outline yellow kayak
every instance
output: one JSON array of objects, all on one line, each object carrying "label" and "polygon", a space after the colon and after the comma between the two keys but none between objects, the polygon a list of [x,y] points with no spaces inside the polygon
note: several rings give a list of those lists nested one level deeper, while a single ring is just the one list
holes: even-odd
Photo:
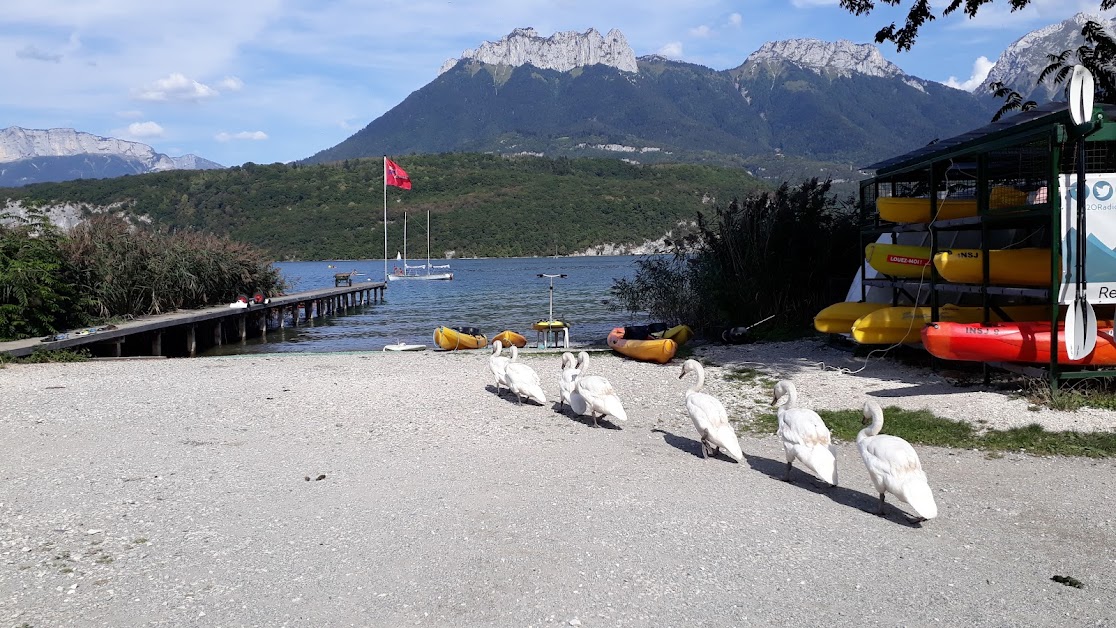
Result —
[{"label": "yellow kayak", "polygon": [[488,343],[487,338],[474,328],[452,328],[443,326],[436,329],[433,334],[434,344],[444,350],[475,349],[486,347]]},{"label": "yellow kayak", "polygon": [[[1048,286],[1051,282],[1051,250],[1042,248],[989,250],[989,284],[1028,286]],[[941,252],[934,256],[934,263],[941,276],[948,281],[956,283],[981,283],[983,275],[983,252],[979,249],[954,249]]]},{"label": "yellow kayak", "polygon": [[[921,331],[926,324],[931,322],[931,307],[916,307],[906,306],[881,308],[854,321],[851,331],[853,339],[859,344],[881,344],[916,343],[921,341]],[[983,307],[962,307],[951,305],[944,305],[939,308],[939,321],[946,322],[969,323],[981,322],[983,318]],[[1034,306],[1008,306],[1001,309],[1015,322],[1024,321],[1049,320],[1051,305],[1036,305]],[[1000,317],[992,310],[990,316],[992,321],[1001,321]]]},{"label": "yellow kayak", "polygon": [[[902,223],[927,223],[933,220],[944,220],[977,216],[977,202],[975,198],[950,198],[938,200],[936,214],[931,217],[931,199],[926,197],[879,197],[876,202],[880,220]],[[1022,205],[1026,203],[1027,193],[1007,186],[996,186],[991,190],[989,200],[989,209],[997,209]]]},{"label": "yellow kayak", "polygon": [[527,343],[527,339],[522,335],[510,330],[506,330],[492,337],[492,342],[500,341],[503,347],[515,346],[519,348],[524,348]]},{"label": "yellow kayak", "polygon": [[542,320],[532,324],[532,328],[536,331],[540,331],[557,330],[567,328],[567,324],[561,321],[554,320],[546,321]]},{"label": "yellow kayak", "polygon": [[845,334],[850,333],[854,322],[858,319],[877,310],[888,307],[889,303],[857,302],[841,302],[827,307],[820,311],[814,318],[814,325],[816,330],[823,333],[836,333]]},{"label": "yellow kayak", "polygon": [[893,277],[902,278],[920,278],[930,265],[931,249],[927,246],[903,245],[877,242],[868,244],[865,249],[865,258],[870,266],[882,274]]}]

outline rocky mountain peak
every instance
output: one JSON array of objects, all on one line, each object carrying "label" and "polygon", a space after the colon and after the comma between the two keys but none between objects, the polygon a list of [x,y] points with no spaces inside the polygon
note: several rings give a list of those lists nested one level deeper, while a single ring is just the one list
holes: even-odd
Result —
[{"label": "rocky mountain peak", "polygon": [[1032,31],[1011,44],[999,57],[983,83],[973,92],[978,95],[990,94],[989,86],[994,82],[999,81],[1022,94],[1027,98],[1043,102],[1060,98],[1062,86],[1056,86],[1049,80],[1040,85],[1036,84],[1038,77],[1049,62],[1047,54],[1060,54],[1063,50],[1080,47],[1084,42],[1081,31],[1087,21],[1094,21],[1106,24],[1110,32],[1116,30],[1116,20],[1109,20],[1097,15],[1079,13],[1067,20]]},{"label": "rocky mountain peak", "polygon": [[477,49],[464,50],[460,58],[447,60],[439,70],[439,74],[446,72],[463,59],[472,59],[487,64],[517,66],[528,64],[541,68],[565,72],[579,67],[597,64],[603,64],[628,72],[637,72],[637,65],[635,55],[622,32],[614,28],[603,36],[597,30],[591,28],[583,33],[572,31],[558,32],[548,37],[542,37],[532,28],[518,28],[496,42],[485,42]]},{"label": "rocky mountain peak", "polygon": [[846,76],[855,73],[879,77],[905,76],[904,72],[897,66],[884,58],[876,46],[869,44],[858,44],[845,40],[830,42],[813,39],[791,39],[766,43],[748,57],[745,64],[766,61],[788,61],[821,74],[830,73]]},{"label": "rocky mountain peak", "polygon": [[119,155],[151,164],[151,169],[156,170],[174,169],[175,165],[169,157],[158,153],[151,147],[145,144],[112,138],[102,137],[68,128],[59,128],[43,130],[14,126],[0,130],[0,163],[13,162],[35,157],[48,157],[71,156],[81,154],[108,155]]}]

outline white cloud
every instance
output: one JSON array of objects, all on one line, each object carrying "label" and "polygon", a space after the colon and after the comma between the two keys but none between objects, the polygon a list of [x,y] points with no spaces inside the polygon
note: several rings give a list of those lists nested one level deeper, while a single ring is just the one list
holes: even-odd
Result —
[{"label": "white cloud", "polygon": [[142,88],[133,91],[133,97],[140,100],[160,102],[181,101],[192,101],[196,102],[217,96],[219,92],[211,87],[187,77],[183,74],[175,72],[164,78]]},{"label": "white cloud", "polygon": [[220,132],[214,136],[217,141],[222,142],[228,142],[232,140],[247,140],[260,141],[269,139],[268,135],[262,131],[243,131],[231,134],[226,132]]},{"label": "white cloud", "polygon": [[980,56],[974,61],[972,74],[968,80],[960,81],[955,77],[951,75],[945,83],[947,86],[971,92],[977,88],[987,77],[991,69],[995,64],[984,56]]},{"label": "white cloud", "polygon": [[143,122],[134,122],[127,127],[127,133],[130,137],[141,138],[161,137],[165,134],[163,127],[152,121],[147,121]]},{"label": "white cloud", "polygon": [[217,84],[222,88],[229,91],[238,91],[243,88],[244,83],[241,79],[235,76],[227,76]]},{"label": "white cloud", "polygon": [[33,45],[28,45],[15,52],[16,57],[26,59],[49,62],[58,63],[62,60],[63,55],[58,53],[52,53],[41,50]]},{"label": "white cloud", "polygon": [[696,27],[689,29],[689,34],[696,37],[708,37],[712,35],[712,30],[709,26],[705,25],[701,25]]},{"label": "white cloud", "polygon": [[670,58],[680,58],[683,54],[683,47],[681,42],[674,41],[666,44],[658,50],[658,54]]},{"label": "white cloud", "polygon": [[742,25],[742,15],[739,13],[733,13],[729,16],[728,21],[731,26],[738,27]]}]

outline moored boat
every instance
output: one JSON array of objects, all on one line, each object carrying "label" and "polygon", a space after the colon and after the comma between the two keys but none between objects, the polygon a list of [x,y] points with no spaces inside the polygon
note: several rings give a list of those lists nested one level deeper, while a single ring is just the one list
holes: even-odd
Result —
[{"label": "moored boat", "polygon": [[492,339],[492,342],[499,340],[504,347],[515,346],[519,348],[524,348],[527,343],[526,337],[511,330],[506,330],[495,335]]},{"label": "moored boat", "polygon": [[488,339],[475,328],[469,327],[443,327],[436,328],[433,335],[435,345],[445,350],[476,349],[485,347],[488,343]]},{"label": "moored boat", "polygon": [[638,360],[665,364],[673,358],[677,350],[677,343],[673,340],[668,338],[634,339],[625,339],[625,327],[614,328],[608,335],[607,340],[608,346],[615,351],[627,357]]},{"label": "moored boat", "polygon": [[[1051,358],[1052,328],[1050,321],[1040,322],[997,323],[956,323],[944,322],[927,325],[921,331],[923,345],[931,354],[942,359],[963,361],[1040,363],[1049,363]],[[1095,347],[1084,359],[1070,360],[1063,340],[1065,324],[1059,322],[1057,349],[1058,363],[1070,365],[1116,365],[1116,343],[1112,321],[1098,321],[1097,339]]]}]

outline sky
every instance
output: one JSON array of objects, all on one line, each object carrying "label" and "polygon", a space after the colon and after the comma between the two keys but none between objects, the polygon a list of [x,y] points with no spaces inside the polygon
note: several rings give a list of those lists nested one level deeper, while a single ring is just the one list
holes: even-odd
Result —
[{"label": "sky", "polygon": [[[544,38],[558,31],[621,30],[637,56],[655,54],[720,70],[735,68],[766,41],[801,38],[872,43],[879,27],[904,21],[909,0],[897,9],[880,4],[870,15],[854,16],[839,8],[837,0],[411,0],[405,3],[340,0],[5,0],[0,20],[0,127],[65,128],[141,142],[173,157],[190,153],[224,164],[291,162],[338,144],[436,78],[441,64],[486,41],[496,41],[518,27],[532,27]],[[890,44],[879,45],[883,55],[911,75],[972,90],[1004,49],[1026,33],[1082,12],[1099,12],[1099,0],[1034,0],[1024,11],[1010,12],[1007,0],[994,0],[973,20],[957,15],[927,23],[912,50],[900,53]]]}]

